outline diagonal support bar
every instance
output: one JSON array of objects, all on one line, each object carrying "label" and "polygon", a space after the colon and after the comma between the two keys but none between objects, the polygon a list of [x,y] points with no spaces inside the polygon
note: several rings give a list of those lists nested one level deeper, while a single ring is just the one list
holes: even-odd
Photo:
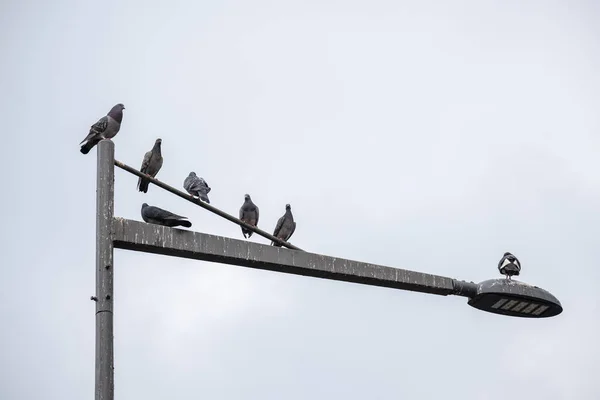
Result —
[{"label": "diagonal support bar", "polygon": [[115,218],[113,223],[114,231],[114,246],[118,248],[227,264],[313,277],[434,294],[440,295],[463,294],[455,289],[455,279],[434,275],[338,258],[302,251],[291,250],[245,241],[157,225],[119,218]]},{"label": "diagonal support bar", "polygon": [[159,180],[141,172],[115,159],[114,164],[118,167],[138,177],[146,179],[157,186],[188,201],[197,205],[232,222],[248,229],[259,235],[288,248],[298,250],[303,250],[298,247],[280,239],[258,228],[248,224],[233,216],[219,209],[175,188]]}]

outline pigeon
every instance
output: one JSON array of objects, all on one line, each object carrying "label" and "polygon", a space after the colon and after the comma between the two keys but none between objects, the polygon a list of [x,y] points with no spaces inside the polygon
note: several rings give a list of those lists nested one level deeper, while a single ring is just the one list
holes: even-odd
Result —
[{"label": "pigeon", "polygon": [[211,189],[203,178],[197,176],[195,172],[190,172],[189,176],[185,178],[183,185],[184,189],[192,196],[196,196],[206,203],[210,204],[208,194],[211,190]]},{"label": "pigeon", "polygon": [[154,206],[150,206],[146,203],[143,203],[141,210],[142,217],[145,222],[155,224],[162,225],[170,227],[181,226],[188,227],[188,228],[192,226],[192,222],[185,220],[187,217],[180,216],[163,209]]},{"label": "pigeon", "polygon": [[[161,168],[163,163],[163,158],[161,154],[161,145],[162,141],[159,137],[155,142],[154,146],[150,151],[146,152],[144,157],[140,171],[154,178],[157,174]],[[149,184],[150,182],[146,179],[140,177],[138,183],[138,188],[140,192],[147,193]]]},{"label": "pigeon", "polygon": [[498,264],[498,268],[501,274],[506,276],[507,280],[511,280],[511,276],[517,276],[520,274],[521,266],[520,262],[514,255],[509,252],[505,252],[504,255]]},{"label": "pigeon", "polygon": [[[239,211],[239,219],[248,224],[252,226],[257,226],[259,219],[259,208],[253,203],[249,194],[245,194],[245,200]],[[242,226],[241,229],[243,234],[245,238],[250,238],[254,232]]]},{"label": "pigeon", "polygon": [[[293,234],[296,228],[296,224],[293,217],[290,204],[286,204],[286,211],[284,215],[279,219],[272,235],[286,242]],[[271,244],[277,247],[281,247],[281,244],[273,242]]]},{"label": "pigeon", "polygon": [[88,142],[81,146],[80,150],[82,154],[88,154],[93,147],[103,139],[112,139],[119,131],[123,116],[123,111],[125,108],[123,104],[119,103],[110,110],[107,115],[99,119],[95,124],[91,126],[89,133],[81,143]]}]

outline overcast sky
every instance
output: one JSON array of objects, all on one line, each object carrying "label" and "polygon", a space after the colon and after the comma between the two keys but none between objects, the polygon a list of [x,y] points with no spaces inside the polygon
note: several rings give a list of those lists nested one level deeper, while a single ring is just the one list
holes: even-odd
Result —
[{"label": "overcast sky", "polygon": [[[498,276],[497,262],[505,251],[512,251],[522,262],[521,280],[547,289],[559,298],[566,311],[554,319],[524,320],[480,312],[466,305],[466,298],[427,295],[117,250],[115,254],[115,389],[116,399],[474,399],[600,399],[600,296],[597,286],[600,279],[600,137],[600,5],[593,1],[188,1],[51,1],[7,0],[0,3],[0,113],[2,117],[2,253],[0,287],[0,399],[91,399],[94,394],[95,304],[88,299],[95,291],[95,196],[96,150],[82,156],[78,145],[94,122],[120,101],[126,106],[122,129],[115,139],[117,159],[137,168],[157,137],[163,138],[164,166],[157,177],[178,188],[192,169],[212,186],[211,204],[235,215],[248,192],[261,210],[260,227],[270,232],[290,202],[298,225],[291,242],[309,251],[480,282]],[[117,170],[115,215],[138,220],[143,201],[190,217],[194,230],[242,239],[239,227],[150,185],[147,195],[136,191],[136,177]]]}]

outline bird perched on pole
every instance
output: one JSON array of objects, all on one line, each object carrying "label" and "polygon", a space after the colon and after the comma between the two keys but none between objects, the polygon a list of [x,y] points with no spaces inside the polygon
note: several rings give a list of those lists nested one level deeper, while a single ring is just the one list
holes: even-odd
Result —
[{"label": "bird perched on pole", "polygon": [[195,196],[207,203],[210,204],[208,194],[211,190],[206,181],[202,178],[197,176],[195,172],[191,172],[185,179],[183,184],[184,188],[190,195]]},{"label": "bird perched on pole", "polygon": [[173,213],[155,206],[150,206],[146,203],[143,203],[141,210],[142,217],[145,222],[155,224],[162,225],[170,227],[180,226],[189,227],[193,226],[191,222],[186,220],[188,218]]},{"label": "bird perched on pole", "polygon": [[[278,221],[274,231],[272,235],[284,241],[288,241],[294,232],[296,228],[296,224],[293,217],[290,204],[286,204],[286,209],[285,213]],[[278,243],[272,242],[271,244],[280,248],[282,245]]]},{"label": "bird perched on pole", "polygon": [[[245,194],[245,200],[239,211],[239,219],[248,224],[256,227],[258,223],[259,219],[259,208],[253,203],[249,194]],[[254,232],[242,226],[241,227],[242,232],[245,238],[250,238]]]},{"label": "bird perched on pole", "polygon": [[80,150],[82,154],[88,154],[93,147],[103,139],[112,139],[119,131],[123,116],[123,111],[125,108],[123,104],[119,103],[112,107],[110,111],[103,117],[98,120],[95,124],[91,126],[89,133],[80,144],[86,142],[81,148]]},{"label": "bird perched on pole", "polygon": [[[162,141],[159,137],[155,142],[154,146],[150,151],[146,152],[144,157],[140,171],[145,174],[149,175],[154,178],[157,174],[161,168],[163,164],[163,158],[161,152],[161,145]],[[150,181],[146,179],[140,177],[138,183],[138,190],[141,192],[147,193]]]},{"label": "bird perched on pole", "polygon": [[503,256],[498,264],[498,268],[501,274],[506,276],[507,280],[511,280],[511,276],[517,276],[520,274],[521,266],[520,262],[514,255],[509,252],[505,252]]}]

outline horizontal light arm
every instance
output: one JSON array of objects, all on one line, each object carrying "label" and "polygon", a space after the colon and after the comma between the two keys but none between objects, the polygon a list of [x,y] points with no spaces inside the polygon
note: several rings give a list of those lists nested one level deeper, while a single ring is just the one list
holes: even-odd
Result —
[{"label": "horizontal light arm", "polygon": [[456,294],[465,296],[470,293],[464,288],[473,284],[459,282],[451,278],[333,257],[301,251],[287,249],[219,236],[168,227],[119,218],[114,218],[114,247],[124,249],[194,259],[299,275],[420,292],[442,295]]}]

